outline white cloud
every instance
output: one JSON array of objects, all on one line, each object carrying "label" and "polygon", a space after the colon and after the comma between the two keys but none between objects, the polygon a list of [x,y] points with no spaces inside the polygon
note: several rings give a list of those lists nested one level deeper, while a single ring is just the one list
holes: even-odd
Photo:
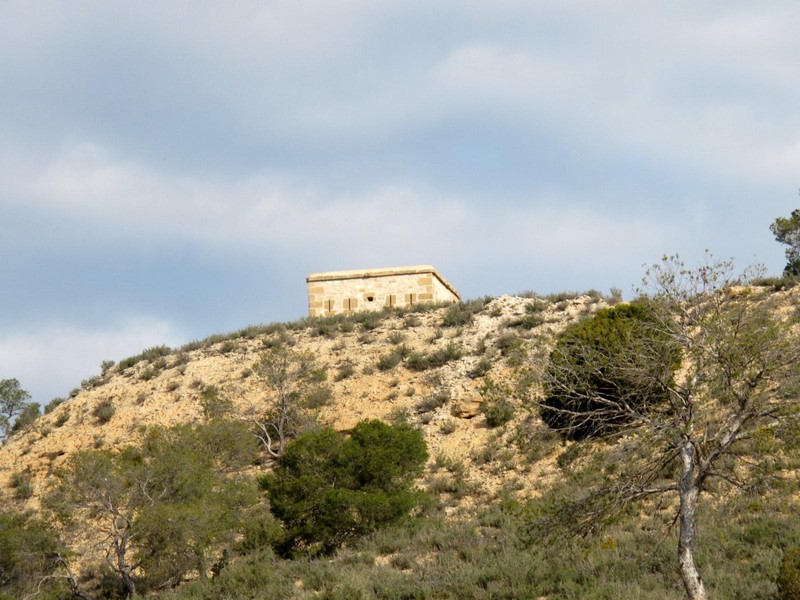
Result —
[{"label": "white cloud", "polygon": [[394,244],[410,247],[426,239],[434,240],[442,222],[455,226],[463,208],[459,203],[400,185],[387,184],[356,194],[334,195],[275,176],[255,175],[225,182],[169,175],[150,170],[133,162],[115,160],[107,151],[92,143],[81,143],[67,148],[32,184],[28,194],[20,198],[20,202],[33,203],[81,220],[88,224],[125,233],[165,239],[188,239],[199,243],[286,249],[302,247],[310,243],[336,245],[344,251]]},{"label": "white cloud", "polygon": [[25,200],[62,213],[108,235],[163,242],[190,241],[201,246],[287,257],[314,265],[313,270],[417,262],[468,263],[479,256],[534,264],[541,262],[568,270],[598,259],[601,248],[604,265],[623,262],[634,252],[661,252],[682,243],[690,243],[698,228],[679,226],[685,211],[678,211],[673,220],[658,220],[642,211],[609,212],[600,200],[595,207],[579,204],[563,190],[533,190],[526,201],[505,205],[502,198],[492,200],[442,193],[437,190],[413,184],[385,184],[355,192],[335,194],[318,187],[302,186],[276,176],[258,175],[228,181],[168,176],[129,161],[117,161],[107,152],[93,144],[79,144],[68,149],[39,176]]},{"label": "white cloud", "polygon": [[118,360],[138,353],[148,347],[164,344],[176,345],[183,341],[182,337],[169,322],[148,317],[129,317],[104,330],[79,327],[69,323],[57,323],[0,333],[0,378],[15,378],[32,394],[34,401],[45,404],[54,397],[64,395],[71,389],[79,385],[80,379],[99,374],[102,360]]}]

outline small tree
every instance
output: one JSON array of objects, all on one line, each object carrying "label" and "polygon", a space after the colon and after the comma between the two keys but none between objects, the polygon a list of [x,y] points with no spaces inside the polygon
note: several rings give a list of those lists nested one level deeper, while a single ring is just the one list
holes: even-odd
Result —
[{"label": "small tree", "polygon": [[787,262],[784,271],[784,275],[789,276],[796,276],[800,275],[800,209],[794,209],[789,218],[779,217],[774,221],[770,227],[771,232],[774,234],[777,241],[788,246],[785,251]]},{"label": "small tree", "polygon": [[252,462],[256,444],[243,444],[242,440],[253,442],[240,423],[214,421],[196,428],[184,425],[168,429],[155,429],[150,432],[141,448],[127,448],[117,453],[106,451],[79,452],[72,456],[66,468],[58,474],[58,483],[45,502],[67,524],[76,512],[95,519],[102,534],[107,566],[119,576],[128,595],[135,595],[141,583],[154,587],[176,586],[188,571],[195,570],[202,579],[208,573],[205,558],[208,547],[229,537],[235,530],[240,507],[255,500],[247,494],[254,489],[238,484],[224,475],[226,471]]},{"label": "small tree", "polygon": [[[697,535],[697,509],[703,493],[709,493],[709,481],[715,479],[743,488],[756,477],[757,466],[770,458],[757,453],[766,445],[746,443],[753,436],[770,440],[770,453],[778,452],[786,432],[794,428],[800,401],[795,395],[782,398],[777,391],[799,368],[797,325],[775,303],[774,297],[738,285],[749,276],[735,277],[730,262],[709,261],[697,269],[689,270],[674,256],[648,271],[644,290],[652,313],[645,326],[630,343],[600,346],[573,339],[571,344],[558,346],[545,376],[546,398],[560,398],[560,403],[542,402],[542,410],[560,417],[568,434],[576,423],[592,423],[592,432],[598,435],[626,434],[617,444],[628,451],[617,482],[592,493],[571,516],[587,529],[594,527],[602,515],[633,500],[661,494],[674,494],[678,501],[678,565],[689,599],[706,599],[706,592],[693,557]],[[680,369],[672,369],[676,355],[680,357]],[[753,462],[742,460],[752,454]]]},{"label": "small tree", "polygon": [[29,404],[30,394],[20,387],[20,382],[16,379],[4,379],[0,381],[0,433],[4,439],[7,437],[11,430],[14,418],[24,410]]},{"label": "small tree", "polygon": [[247,420],[255,426],[255,435],[268,455],[274,459],[282,455],[290,438],[295,434],[299,416],[300,403],[316,373],[313,354],[295,352],[283,346],[279,346],[266,350],[254,366],[254,372],[264,383],[268,391],[267,409],[261,412],[252,404]]},{"label": "small tree", "polygon": [[390,426],[378,421],[361,421],[348,438],[328,428],[302,435],[290,444],[278,460],[274,473],[263,478],[260,483],[268,490],[272,513],[284,523],[285,533],[281,547],[283,553],[290,554],[298,550],[328,553],[355,536],[363,535],[408,513],[419,502],[420,494],[411,489],[412,480],[420,474],[428,455],[421,433],[407,425]]}]

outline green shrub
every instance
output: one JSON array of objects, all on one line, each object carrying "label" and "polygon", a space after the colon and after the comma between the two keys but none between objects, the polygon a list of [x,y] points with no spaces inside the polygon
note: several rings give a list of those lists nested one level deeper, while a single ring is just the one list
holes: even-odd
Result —
[{"label": "green shrub", "polygon": [[329,386],[325,384],[316,384],[309,387],[306,391],[304,397],[304,403],[305,407],[313,409],[320,408],[327,405],[331,402],[333,395]]},{"label": "green shrub", "polygon": [[112,401],[109,399],[105,399],[96,405],[91,414],[96,419],[99,424],[105,424],[113,417],[116,411]]},{"label": "green shrub", "polygon": [[236,549],[244,553],[259,550],[269,549],[279,539],[281,531],[280,523],[277,520],[269,511],[263,509],[247,515],[243,518],[241,526],[242,534],[242,538]]},{"label": "green shrub", "polygon": [[505,386],[499,384],[490,378],[486,378],[482,385],[480,390],[483,401],[480,408],[485,417],[487,425],[491,428],[499,427],[514,418],[515,411],[514,407],[507,398],[511,395],[511,390]]},{"label": "green shrub", "polygon": [[523,346],[523,342],[517,334],[510,332],[504,332],[497,338],[496,343],[497,348],[500,350],[502,356],[508,356],[520,350]]},{"label": "green shrub", "polygon": [[370,311],[366,311],[354,314],[354,320],[358,323],[360,323],[364,331],[371,331],[379,326],[386,315],[382,313]]},{"label": "green shrub", "polygon": [[442,325],[446,327],[463,326],[469,324],[473,319],[474,315],[482,311],[484,307],[493,299],[488,296],[487,297],[475,299],[451,305],[447,310],[443,318]]},{"label": "green shrub", "polygon": [[167,356],[174,351],[166,345],[162,345],[160,346],[152,347],[145,350],[140,354],[121,360],[118,367],[120,371],[127,369],[142,361],[154,361],[159,358]]},{"label": "green shrub", "polygon": [[535,328],[545,323],[546,321],[545,317],[539,313],[534,313],[532,314],[527,314],[521,317],[509,321],[508,326],[528,330]]},{"label": "green shrub", "polygon": [[380,356],[377,362],[377,366],[380,371],[387,371],[393,369],[396,365],[400,363],[402,359],[401,355],[395,352],[391,352],[384,355]]},{"label": "green shrub", "polygon": [[800,546],[795,546],[786,551],[781,564],[777,582],[781,600],[800,600]]},{"label": "green shrub", "polygon": [[344,363],[338,368],[335,378],[334,376],[335,381],[341,381],[350,377],[355,374],[355,369],[353,364],[349,361]]},{"label": "green shrub", "polygon": [[464,352],[462,347],[451,342],[446,347],[438,349],[426,355],[418,353],[412,353],[406,362],[407,367],[415,371],[423,371],[432,368],[440,367],[448,362],[461,358]]},{"label": "green shrub", "polygon": [[60,405],[66,401],[66,399],[60,397],[56,397],[51,400],[44,408],[44,414],[48,414]]},{"label": "green shrub", "polygon": [[406,335],[404,333],[394,330],[387,336],[387,340],[391,343],[395,345],[402,343],[406,339]]},{"label": "green shrub", "polygon": [[492,366],[492,362],[486,357],[482,357],[474,367],[469,371],[468,376],[473,379],[481,377],[485,375],[490,371]]},{"label": "green shrub", "polygon": [[365,534],[406,515],[420,500],[420,495],[411,488],[412,480],[420,474],[427,457],[427,450],[421,433],[407,425],[391,426],[375,420],[359,422],[347,438],[327,427],[301,436],[291,443],[278,461],[273,473],[260,478],[260,485],[267,490],[273,514],[284,523],[284,534],[278,548],[284,555],[292,555],[298,552],[329,553],[351,538]]},{"label": "green shrub", "polygon": [[425,397],[414,407],[417,413],[425,413],[430,412],[444,405],[450,398],[450,392],[446,389],[442,389]]},{"label": "green shrub", "polygon": [[203,390],[200,396],[200,404],[205,418],[208,419],[222,418],[231,412],[233,408],[233,404],[230,399],[222,395],[220,389],[215,385],[208,385]]},{"label": "green shrub", "polygon": [[578,298],[581,294],[575,291],[563,291],[549,294],[543,297],[545,300],[553,304],[560,303]]},{"label": "green shrub", "polygon": [[231,340],[226,340],[221,344],[219,351],[222,354],[228,354],[238,349],[238,345],[235,341]]},{"label": "green shrub", "polygon": [[556,432],[529,413],[515,428],[511,441],[525,460],[531,463],[536,462],[546,456],[559,447],[561,440]]},{"label": "green shrub", "polygon": [[505,398],[499,398],[492,401],[482,403],[481,410],[485,417],[486,423],[491,429],[503,425],[513,419],[515,412],[514,406]]},{"label": "green shrub", "polygon": [[[550,356],[550,361],[545,378],[545,400],[540,407],[541,418],[551,427],[560,431],[568,438],[578,439],[597,434],[625,423],[626,418],[622,411],[611,417],[607,412],[595,418],[592,413],[599,415],[608,407],[607,401],[618,402],[625,397],[625,402],[634,406],[657,405],[667,400],[667,392],[659,387],[645,388],[639,380],[635,386],[630,379],[632,373],[654,373],[648,380],[656,381],[665,363],[674,371],[679,365],[680,356],[656,326],[651,309],[643,302],[634,302],[598,311],[593,317],[570,327],[562,334]],[[648,345],[657,349],[660,356],[654,356],[650,353],[636,352],[635,347],[646,339]],[[631,356],[636,363],[620,367],[614,359],[619,354]],[[632,396],[630,389],[641,390],[636,397]]]},{"label": "green shrub", "polygon": [[65,407],[59,414],[54,422],[55,427],[61,427],[69,421],[71,414],[69,407]]},{"label": "green shrub", "polygon": [[33,493],[32,480],[30,472],[20,471],[12,474],[10,481],[10,486],[14,491],[14,497],[17,499],[27,499],[31,497]]},{"label": "green shrub", "polygon": [[412,314],[405,317],[403,326],[408,329],[408,328],[412,328],[417,327],[421,324],[421,321],[417,315]]},{"label": "green shrub", "polygon": [[430,366],[430,362],[428,358],[425,354],[417,352],[413,352],[408,358],[406,362],[406,367],[413,371],[422,371],[427,370]]},{"label": "green shrub", "polygon": [[534,314],[538,314],[544,312],[548,306],[548,302],[537,297],[534,297],[533,300],[525,305],[525,312],[530,315]]},{"label": "green shrub", "polygon": [[80,387],[84,390],[90,390],[100,386],[105,383],[104,379],[100,376],[93,376],[81,381]]},{"label": "green shrub", "polygon": [[441,423],[439,429],[442,434],[448,435],[456,431],[457,427],[457,423],[452,419],[447,419]]}]

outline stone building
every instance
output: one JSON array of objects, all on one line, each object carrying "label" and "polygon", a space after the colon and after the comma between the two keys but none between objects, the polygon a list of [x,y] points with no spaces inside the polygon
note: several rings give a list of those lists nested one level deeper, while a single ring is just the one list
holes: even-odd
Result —
[{"label": "stone building", "polygon": [[459,302],[460,296],[455,288],[430,265],[411,266],[390,268],[312,273],[307,279],[310,316],[322,316],[369,310],[379,310],[385,307],[402,307],[422,303]]}]

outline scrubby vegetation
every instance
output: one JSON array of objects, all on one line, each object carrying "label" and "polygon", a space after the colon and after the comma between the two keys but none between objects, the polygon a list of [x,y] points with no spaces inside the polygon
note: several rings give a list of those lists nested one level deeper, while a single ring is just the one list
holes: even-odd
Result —
[{"label": "scrubby vegetation", "polygon": [[[800,466],[800,425],[795,408],[800,388],[800,361],[793,360],[799,316],[796,307],[770,303],[789,287],[741,288],[727,279],[701,294],[682,296],[678,302],[650,293],[627,305],[594,291],[458,303],[431,313],[392,310],[248,328],[175,349],[159,346],[117,364],[103,362],[100,378],[75,399],[52,401],[41,424],[16,411],[21,455],[38,453],[37,441],[56,442],[73,427],[87,427],[89,442],[73,454],[44,453],[50,486],[36,468],[14,467],[5,481],[6,510],[42,505],[36,512],[0,515],[0,600],[4,598],[341,599],[435,598],[680,599],[689,593],[675,558],[687,516],[700,523],[690,551],[709,598],[778,600],[798,598],[800,530],[795,474]],[[191,424],[148,428],[125,419],[128,407],[145,412],[159,397],[191,407]],[[212,370],[194,370],[200,357],[233,364],[225,380]],[[111,376],[137,387],[126,394],[101,387]],[[683,511],[682,483],[697,493],[693,514]],[[348,403],[358,406],[346,421],[329,416]],[[692,471],[681,471],[687,449],[696,462]],[[384,421],[363,420],[375,406]],[[720,265],[703,272],[704,282],[711,282]]]}]

